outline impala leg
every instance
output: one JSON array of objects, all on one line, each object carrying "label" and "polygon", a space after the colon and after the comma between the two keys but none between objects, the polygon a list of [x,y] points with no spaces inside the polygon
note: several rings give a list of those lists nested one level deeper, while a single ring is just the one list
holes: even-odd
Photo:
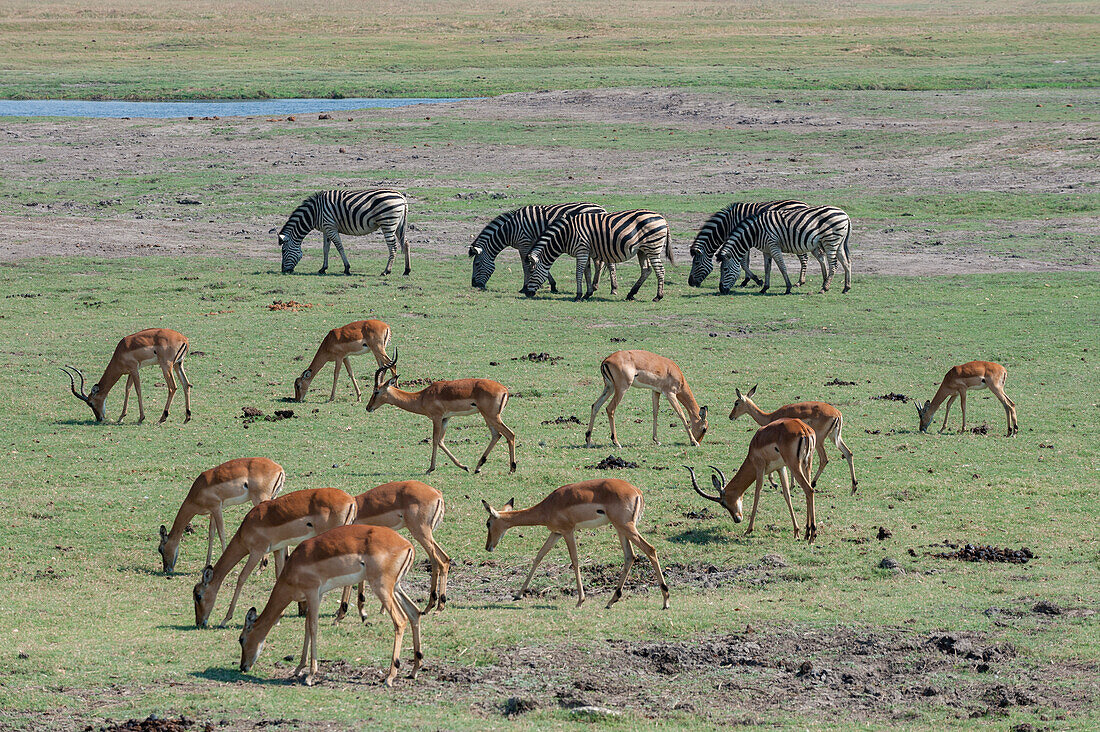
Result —
[{"label": "impala leg", "polygon": [[599,410],[607,400],[614,392],[615,388],[612,382],[604,380],[604,389],[592,406],[589,426],[585,434],[586,447],[594,447],[591,439],[595,421]]},{"label": "impala leg", "polygon": [[637,530],[636,525],[632,522],[625,525],[624,529],[630,539],[642,552],[649,560],[657,577],[663,597],[663,609],[669,609],[669,589],[663,575],[657,554],[655,548],[644,539]]},{"label": "impala leg", "polygon": [[346,615],[349,608],[350,596],[352,588],[352,585],[348,585],[343,588],[339,607],[334,618],[334,624],[339,623]]},{"label": "impala leg", "polygon": [[306,608],[307,615],[306,620],[309,648],[309,670],[303,681],[308,686],[313,686],[318,669],[317,642],[320,598],[318,594],[307,599]]},{"label": "impala leg", "polygon": [[451,558],[443,551],[441,546],[435,541],[432,529],[426,525],[418,525],[410,523],[408,527],[411,535],[421,544],[430,560],[432,568],[429,600],[422,614],[426,614],[438,604],[438,609],[442,611],[446,602],[446,582]]},{"label": "impala leg", "polygon": [[813,543],[817,535],[814,499],[815,492],[809,480],[807,466],[800,465],[791,468],[795,479],[803,489],[806,499],[806,510],[807,514],[805,530],[805,535],[806,539],[809,543]]},{"label": "impala leg", "polygon": [[352,372],[351,363],[349,358],[345,357],[344,361],[344,365],[356,394],[356,401],[360,403],[362,394],[361,390]]},{"label": "impala leg", "polygon": [[944,419],[943,424],[940,431],[942,432],[947,429],[947,425],[948,417],[951,406],[954,402],[957,396],[956,394],[953,394],[948,400],[945,406],[944,415]]},{"label": "impala leg", "polygon": [[615,410],[622,399],[625,392],[619,390],[617,384],[614,389],[614,393],[607,405],[606,410],[609,421],[611,439],[613,444],[616,448],[621,449],[622,447],[617,438],[615,422],[614,416]]},{"label": "impala leg", "polygon": [[793,508],[790,491],[790,484],[789,479],[785,470],[779,469],[779,478],[784,499],[788,508],[793,527],[795,540],[799,538],[799,529]]},{"label": "impala leg", "polygon": [[670,392],[665,395],[673,410],[681,420],[683,426],[688,436],[689,442],[692,446],[698,446],[699,444],[692,433],[686,414],[682,407]]},{"label": "impala leg", "polygon": [[204,566],[212,564],[212,556],[214,537],[216,529],[213,513],[213,510],[209,516],[208,527],[208,550],[205,564]]},{"label": "impala leg", "polygon": [[232,618],[242,588],[248,577],[256,567],[263,555],[262,554],[250,553],[245,565],[240,573],[229,608],[221,623],[222,627],[226,626]]},{"label": "impala leg", "polygon": [[1006,395],[1001,385],[990,383],[989,388],[996,398],[1001,402],[1006,414],[1007,428],[1006,437],[1016,434],[1016,415],[1015,404]]},{"label": "impala leg", "polygon": [[446,427],[449,420],[446,418],[436,421],[433,425],[433,448],[432,463],[427,473],[431,473],[435,468],[436,462],[436,454],[435,449],[437,445],[456,466],[468,472],[469,468],[457,459],[445,444],[444,440]]},{"label": "impala leg", "polygon": [[[854,469],[854,455],[843,440],[841,435],[842,429],[842,424],[838,424],[837,428],[829,434],[836,446],[841,452],[843,457],[849,465],[852,483],[852,493],[854,494],[857,489],[857,482]],[[815,487],[815,483],[811,483],[812,487]]]},{"label": "impala leg", "polygon": [[117,422],[121,423],[127,412],[129,395],[130,395],[130,390],[133,383],[133,375],[128,375],[125,387],[123,407]]},{"label": "impala leg", "polygon": [[391,617],[394,627],[395,635],[390,670],[384,681],[385,686],[391,686],[400,669],[400,653],[404,632],[409,620],[395,598],[395,582],[393,578],[382,577],[378,583],[371,583],[384,609]]},{"label": "impala leg", "polygon": [[366,588],[366,583],[365,579],[360,581],[357,591],[357,608],[361,622],[365,623],[367,618],[365,607],[366,596],[365,592]]},{"label": "impala leg", "polygon": [[191,383],[187,377],[184,370],[182,361],[175,363],[175,367],[184,391],[185,409],[185,423],[190,421],[192,415],[190,399]]},{"label": "impala leg", "polygon": [[331,402],[335,399],[339,376],[341,369],[341,362],[339,358],[334,361],[334,375],[332,387],[328,401]]},{"label": "impala leg", "polygon": [[388,259],[386,267],[383,274],[389,274],[392,270],[392,266],[395,260],[398,244],[398,243],[393,231],[384,229],[383,234],[388,250]]},{"label": "impala leg", "polygon": [[820,461],[819,466],[810,484],[815,487],[820,476],[828,463],[828,458],[825,450],[824,439],[816,443],[816,448]]},{"label": "impala leg", "polygon": [[304,633],[303,644],[300,661],[293,674],[293,678],[300,678],[307,667],[308,657],[311,641],[309,625],[307,620],[303,625]]},{"label": "impala leg", "polygon": [[630,539],[626,532],[616,527],[624,555],[624,565],[615,589],[605,608],[609,609],[621,598],[624,585],[634,562],[635,556]]},{"label": "impala leg", "polygon": [[548,553],[562,536],[561,534],[551,532],[546,541],[537,553],[527,576],[519,592],[514,599],[521,599],[526,592],[536,570],[539,565]]},{"label": "impala leg", "polygon": [[655,445],[660,445],[658,438],[658,421],[660,401],[660,393],[656,391],[652,391],[653,428],[652,439]]},{"label": "impala leg", "polygon": [[169,415],[169,411],[177,388],[172,372],[171,367],[167,364],[162,364],[162,371],[167,387],[168,393],[163,412],[159,422],[162,423],[166,421]]},{"label": "impala leg", "polygon": [[143,422],[145,418],[142,393],[139,374],[136,369],[132,372],[132,376],[134,384],[134,389],[138,400],[139,412],[139,423]]},{"label": "impala leg", "polygon": [[962,414],[962,425],[959,432],[961,433],[966,431],[966,391],[962,390],[959,395],[960,407]]},{"label": "impala leg", "polygon": [[563,534],[569,553],[575,576],[578,594],[578,598],[577,607],[581,606],[586,599],[583,588],[579,565],[579,559],[577,551],[574,532],[569,530]]},{"label": "impala leg", "polygon": [[423,658],[420,629],[420,613],[403,588],[398,585],[395,589],[396,598],[408,620],[413,638],[414,661],[413,666],[408,678],[413,679],[417,677]]},{"label": "impala leg", "polygon": [[744,535],[749,536],[753,532],[757,510],[763,487],[764,481],[764,475],[762,471],[758,474],[754,496],[753,505],[747,529]]},{"label": "impala leg", "polygon": [[288,551],[284,548],[273,552],[274,568],[276,577],[280,576],[282,572],[287,556]]}]

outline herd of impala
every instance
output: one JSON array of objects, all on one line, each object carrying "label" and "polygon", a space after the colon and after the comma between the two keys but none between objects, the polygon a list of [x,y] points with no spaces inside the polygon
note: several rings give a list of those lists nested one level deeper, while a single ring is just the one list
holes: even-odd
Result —
[{"label": "herd of impala", "polygon": [[[222,625],[231,620],[245,580],[272,553],[277,578],[264,611],[248,610],[240,638],[242,672],[253,667],[269,632],[292,600],[306,619],[302,657],[294,675],[311,685],[317,672],[317,632],[321,597],[330,590],[344,588],[336,621],[348,612],[351,587],[358,585],[357,606],[363,619],[367,584],[393,621],[395,634],[391,665],[383,683],[391,686],[400,670],[402,638],[411,625],[415,657],[409,676],[414,679],[422,661],[420,619],[427,611],[445,609],[450,558],[433,536],[446,513],[443,493],[415,479],[386,483],[355,497],[334,487],[279,493],[287,478],[282,467],[268,458],[234,459],[198,475],[169,528],[161,524],[159,549],[164,573],[174,572],[184,531],[195,516],[209,515],[207,562],[193,591],[196,625],[206,627],[221,586],[234,567],[244,561]],[[832,441],[848,464],[853,494],[857,487],[852,452],[842,439],[843,417],[839,409],[822,402],[799,402],[766,413],[752,401],[756,386],[743,393],[737,389],[730,420],[748,415],[760,425],[738,470],[728,482],[720,469],[712,467],[713,496],[699,487],[693,468],[687,468],[695,492],[723,506],[738,524],[743,518],[743,495],[755,483],[753,506],[746,534],[752,533],[765,478],[777,472],[797,539],[799,526],[791,500],[789,471],[806,496],[805,540],[813,542],[817,535],[814,496],[816,482],[828,461],[823,443]],[[293,383],[295,399],[304,400],[313,377],[330,361],[334,366],[333,401],[342,364],[361,400],[348,357],[370,351],[378,363],[367,411],[389,404],[432,419],[431,474],[439,448],[459,467],[468,471],[444,443],[447,422],[454,416],[481,414],[492,436],[474,471],[479,472],[502,435],[509,445],[509,473],[516,471],[515,434],[500,418],[510,396],[506,386],[481,378],[434,382],[417,393],[398,389],[397,350],[389,357],[391,329],[381,321],[365,320],[334,329],[324,337],[311,363]],[[562,486],[531,508],[516,509],[511,499],[498,510],[485,501],[488,552],[493,550],[509,527],[545,526],[550,532],[516,597],[522,596],[539,564],[560,538],[565,540],[577,584],[578,606],[585,601],[574,531],[611,524],[619,536],[625,563],[607,608],[619,600],[638,549],[652,564],[667,610],[670,596],[655,549],[637,530],[645,505],[641,490],[624,480],[600,478]],[[592,406],[585,442],[590,447],[597,413],[606,404],[612,443],[620,447],[613,415],[630,386],[650,389],[653,401],[653,441],[657,443],[657,419],[662,394],[682,422],[691,446],[699,445],[708,431],[708,409],[699,405],[680,367],[672,360],[640,349],[613,352],[599,365],[605,388]],[[141,422],[145,415],[138,369],[155,362],[160,366],[169,392],[161,421],[167,419],[178,379],[183,386],[187,421],[191,420],[190,387],[183,365],[190,347],[186,336],[169,329],[147,329],[121,339],[100,380],[86,393],[85,376],[78,368],[66,367],[72,394],[89,405],[97,421],[105,420],[107,393],[125,374],[127,381],[120,421],[125,415],[131,386],[136,390]],[[949,370],[932,400],[917,406],[920,430],[924,432],[945,399],[944,430],[952,403],[959,398],[965,430],[967,390],[988,388],[1004,407],[1010,437],[1018,432],[1015,405],[1004,392],[1006,369],[995,363],[974,360]],[[414,562],[414,546],[396,532],[404,527],[423,548],[431,563],[430,597],[421,611],[400,586]],[[223,509],[250,501],[253,505],[227,544]],[[215,530],[221,542],[222,554],[212,565]],[[811,477],[814,452],[819,456],[818,471]]]}]

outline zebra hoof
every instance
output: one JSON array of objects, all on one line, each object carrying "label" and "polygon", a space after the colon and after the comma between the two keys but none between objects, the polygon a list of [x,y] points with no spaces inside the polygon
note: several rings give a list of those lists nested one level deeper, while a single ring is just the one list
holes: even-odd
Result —
[{"label": "zebra hoof", "polygon": [[350,267],[346,267],[343,274],[346,276],[350,276],[351,274]]},{"label": "zebra hoof", "polygon": [[327,269],[328,268],[323,267],[322,268],[318,270],[317,274],[322,275],[326,273]]},{"label": "zebra hoof", "polygon": [[851,288],[849,287],[844,287],[842,290],[842,294],[845,293],[849,292]]},{"label": "zebra hoof", "polygon": [[404,276],[409,276],[411,272],[411,267],[409,267],[404,270],[403,275]]},{"label": "zebra hoof", "polygon": [[653,302],[657,302],[663,299],[663,295],[658,295],[653,298]]}]

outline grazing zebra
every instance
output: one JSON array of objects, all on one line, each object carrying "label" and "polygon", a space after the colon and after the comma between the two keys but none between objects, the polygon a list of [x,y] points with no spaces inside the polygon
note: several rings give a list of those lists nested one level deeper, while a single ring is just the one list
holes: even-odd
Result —
[{"label": "grazing zebra", "polygon": [[[657,274],[657,294],[654,301],[662,299],[664,292],[664,268],[662,253],[673,263],[668,223],[662,215],[647,210],[633,210],[613,213],[586,213],[559,220],[550,226],[531,249],[528,255],[530,271],[522,293],[532,298],[548,276],[550,267],[561,254],[568,253],[577,258],[576,274],[577,292],[575,300],[582,300],[582,277],[587,278],[589,258],[609,263],[624,262],[636,255],[642,268],[641,275],[628,294],[627,299],[632,300],[652,270]],[[589,282],[584,298],[589,298],[595,289],[599,274],[597,269],[595,282]]]},{"label": "grazing zebra", "polygon": [[405,276],[411,272],[409,248],[405,238],[407,203],[404,194],[392,189],[365,190],[334,190],[318,192],[307,198],[291,215],[279,232],[278,237],[282,252],[282,273],[291,273],[303,256],[301,242],[314,229],[321,231],[324,237],[322,274],[327,271],[330,243],[334,244],[343,261],[345,275],[350,275],[350,266],[339,235],[363,236],[381,229],[389,249],[389,258],[382,275],[387,275],[391,272],[398,244],[403,249],[405,263]]},{"label": "grazing zebra", "polygon": [[[742,221],[769,210],[786,210],[806,207],[805,203],[793,200],[750,203],[733,203],[712,215],[699,230],[689,251],[692,257],[692,265],[688,281],[690,287],[700,287],[713,269],[714,257],[717,251],[727,239],[731,231]],[[749,252],[746,252],[742,265],[745,276],[741,286],[746,286],[751,279],[758,284],[763,284],[763,280],[753,274],[749,268]],[[805,252],[797,254],[801,267],[799,286],[805,283],[807,256]],[[771,258],[765,251],[765,261]]]},{"label": "grazing zebra", "polygon": [[[529,270],[527,256],[531,248],[550,224],[559,219],[581,213],[606,211],[603,207],[588,203],[569,203],[548,206],[536,205],[525,206],[500,215],[487,224],[471,245],[467,253],[473,258],[471,286],[483,290],[487,289],[487,283],[495,268],[495,259],[504,248],[513,247],[519,251],[524,279],[526,283]],[[615,264],[608,264],[613,295],[617,290]],[[556,282],[550,274],[548,279],[552,293],[557,291]]]},{"label": "grazing zebra", "polygon": [[[823,265],[823,281],[821,293],[827,291],[835,272],[838,258],[845,271],[844,293],[850,291],[851,277],[848,244],[850,233],[850,219],[844,211],[829,205],[802,209],[766,212],[756,217],[741,222],[731,233],[716,255],[721,263],[719,291],[723,294],[728,294],[738,277],[743,257],[750,247],[756,247],[775,258],[786,282],[786,294],[790,293],[792,287],[783,258],[783,252],[795,253],[812,251],[821,247],[829,261],[827,273]],[[764,288],[760,292],[766,292],[770,284],[770,263],[766,263]]]}]

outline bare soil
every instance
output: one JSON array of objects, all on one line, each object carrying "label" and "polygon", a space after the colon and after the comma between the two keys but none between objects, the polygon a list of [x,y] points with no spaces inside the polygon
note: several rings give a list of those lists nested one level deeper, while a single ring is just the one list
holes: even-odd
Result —
[{"label": "bare soil", "polygon": [[[481,190],[483,177],[505,170],[533,174],[561,189],[562,200],[614,194],[728,194],[732,200],[758,188],[797,188],[822,195],[837,187],[900,194],[979,191],[1065,193],[1095,185],[1100,178],[1092,156],[1073,142],[1097,136],[1095,123],[1004,123],[965,116],[997,92],[898,93],[900,102],[918,101],[926,115],[915,119],[881,113],[842,114],[830,109],[831,102],[745,102],[731,95],[710,95],[667,89],[615,89],[516,94],[429,107],[358,111],[329,121],[250,118],[166,121],[92,119],[72,121],[0,122],[0,139],[8,140],[0,170],[7,179],[100,179],[103,175],[164,176],[212,165],[230,166],[241,177],[268,174],[278,165],[294,166],[303,175],[324,172],[352,185],[396,185],[409,190],[413,210],[409,238],[416,259],[460,255],[481,223],[429,212],[416,189],[446,184],[471,190],[467,195],[500,197],[503,210],[510,195]],[[389,120],[408,123],[433,115],[462,120],[617,122],[691,131],[729,128],[811,134],[816,130],[894,130],[919,136],[942,132],[993,131],[995,135],[948,148],[826,154],[818,151],[808,160],[753,152],[734,154],[688,148],[660,152],[496,145],[397,146],[384,140],[354,144],[304,142],[289,135],[258,139],[256,134],[291,125],[360,125]],[[0,207],[0,224],[8,233],[0,244],[0,262],[38,256],[163,254],[238,255],[276,259],[279,252],[271,232],[286,216],[250,217],[246,206],[232,214],[204,213],[203,198],[217,193],[182,190],[141,201],[142,214],[112,214],[116,200],[107,195],[96,207],[65,200],[42,200],[23,207]],[[910,218],[892,222],[854,221],[855,266],[860,273],[935,274],[1100,268],[1100,246],[1061,246],[1056,242],[1088,240],[1100,226],[1100,217],[1084,215],[1031,221],[989,221],[985,232],[960,231]],[[979,242],[982,234],[989,238],[1041,236],[1054,242],[1041,258],[993,251]],[[699,216],[670,216],[677,256],[684,258]],[[348,238],[354,271],[369,271],[360,250],[377,259],[385,248],[372,238]],[[307,182],[301,190],[271,192],[289,211],[311,188]],[[363,179],[362,169],[399,171],[392,179]],[[214,128],[232,125],[235,134],[214,134]],[[1050,136],[1049,143],[1035,144],[1036,133]]]}]

